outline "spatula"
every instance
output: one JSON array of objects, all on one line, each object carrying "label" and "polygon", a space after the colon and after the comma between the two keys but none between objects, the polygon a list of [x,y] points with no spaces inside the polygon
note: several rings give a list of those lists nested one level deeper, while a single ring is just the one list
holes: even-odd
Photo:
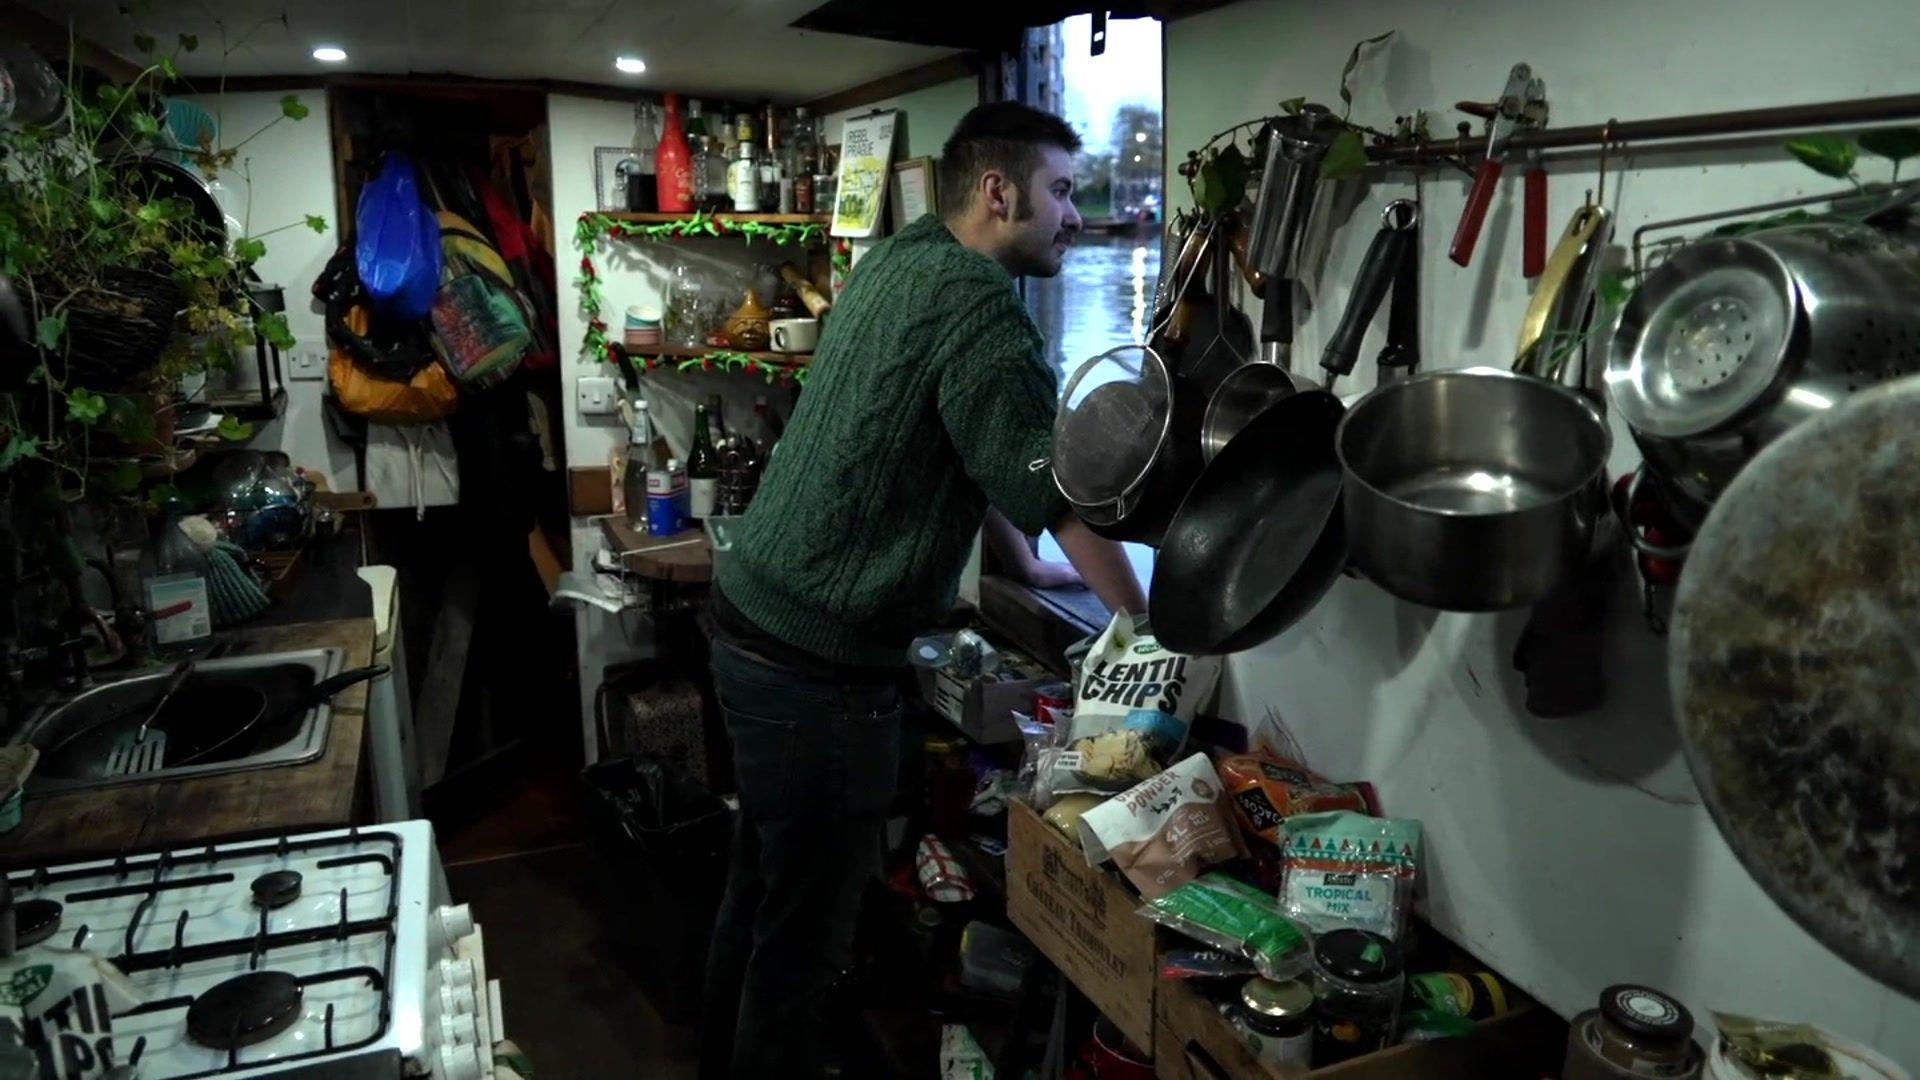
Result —
[{"label": "spatula", "polygon": [[192,672],[195,664],[191,659],[177,665],[158,699],[137,729],[117,740],[110,750],[106,763],[106,774],[110,776],[136,775],[155,771],[163,767],[167,737],[164,731],[150,730],[150,726]]}]

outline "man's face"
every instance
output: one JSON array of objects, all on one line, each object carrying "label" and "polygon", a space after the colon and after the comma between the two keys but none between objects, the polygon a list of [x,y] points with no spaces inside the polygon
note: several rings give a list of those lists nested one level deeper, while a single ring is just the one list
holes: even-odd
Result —
[{"label": "man's face", "polygon": [[1071,155],[1061,147],[1041,147],[1040,163],[1013,193],[1014,211],[1009,222],[1008,267],[1013,273],[1052,278],[1060,272],[1065,252],[1082,226],[1082,221],[1073,203],[1073,163]]}]

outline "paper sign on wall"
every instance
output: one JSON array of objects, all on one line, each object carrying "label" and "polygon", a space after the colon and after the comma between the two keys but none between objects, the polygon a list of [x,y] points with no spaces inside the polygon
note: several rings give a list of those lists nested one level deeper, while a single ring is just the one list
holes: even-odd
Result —
[{"label": "paper sign on wall", "polygon": [[872,236],[878,227],[884,207],[890,173],[891,152],[898,115],[896,110],[845,121],[842,130],[842,146],[831,234],[837,237],[863,238]]}]

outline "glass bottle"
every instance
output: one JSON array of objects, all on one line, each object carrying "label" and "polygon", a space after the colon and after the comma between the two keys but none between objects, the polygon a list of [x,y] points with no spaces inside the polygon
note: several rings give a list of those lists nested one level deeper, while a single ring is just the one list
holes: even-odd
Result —
[{"label": "glass bottle", "polygon": [[710,135],[706,139],[708,150],[705,183],[708,192],[707,209],[716,212],[732,211],[733,206],[729,191],[729,176],[730,160],[726,155],[722,142],[716,137]]},{"label": "glass bottle", "polygon": [[687,102],[687,113],[684,127],[686,136],[691,140],[708,134],[707,124],[703,114],[703,107],[699,98],[689,98]]},{"label": "glass bottle", "polygon": [[708,187],[708,160],[711,155],[710,141],[703,135],[689,135],[689,171],[692,187],[692,200],[695,210],[705,210],[710,208],[710,200],[714,194]]},{"label": "glass bottle", "polygon": [[693,183],[691,171],[691,152],[682,126],[678,95],[670,93],[665,96],[665,121],[656,153],[657,186],[659,210],[666,213],[685,214],[693,210]]},{"label": "glass bottle", "polygon": [[208,585],[208,559],[182,529],[182,506],[170,501],[151,543],[145,565],[143,586],[152,623],[152,642],[163,651],[185,648],[210,636],[213,628]]},{"label": "glass bottle", "polygon": [[663,330],[667,341],[671,345],[691,348],[705,346],[711,301],[704,283],[694,268],[684,262],[677,262],[674,266],[668,292]]},{"label": "glass bottle", "polygon": [[761,208],[759,189],[759,176],[755,142],[750,138],[743,138],[738,145],[736,159],[729,165],[727,190],[735,211],[743,213],[758,212]]},{"label": "glass bottle", "polygon": [[650,465],[652,436],[649,406],[645,401],[634,401],[633,406],[633,420],[626,449],[621,488],[625,503],[624,509],[629,525],[642,530],[646,528],[648,517],[647,494],[647,473]]},{"label": "glass bottle", "polygon": [[805,106],[795,108],[792,137],[788,147],[789,173],[793,186],[793,213],[815,213],[814,175],[818,165],[818,140],[813,121]]},{"label": "glass bottle", "polygon": [[631,159],[634,163],[628,174],[626,208],[632,212],[655,212],[658,208],[656,161],[658,142],[655,106],[649,101],[643,101],[635,105],[635,126]]},{"label": "glass bottle", "polygon": [[714,500],[719,462],[710,429],[709,411],[707,405],[697,405],[694,436],[687,464],[690,502],[690,516],[697,520],[703,520],[714,515]]},{"label": "glass bottle", "polygon": [[781,183],[784,173],[784,165],[779,134],[778,116],[773,106],[769,103],[765,108],[761,126],[763,150],[758,156],[759,204],[763,211],[772,212],[781,209]]}]

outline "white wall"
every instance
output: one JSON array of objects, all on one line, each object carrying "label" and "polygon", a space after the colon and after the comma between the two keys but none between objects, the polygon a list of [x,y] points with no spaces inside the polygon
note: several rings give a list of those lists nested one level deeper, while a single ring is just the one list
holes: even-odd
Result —
[{"label": "white wall", "polygon": [[[263,280],[285,286],[289,323],[298,351],[326,352],[323,314],[311,298],[310,287],[340,242],[341,224],[336,218],[334,173],[327,100],[324,91],[316,89],[297,94],[311,112],[301,121],[282,119],[240,149],[240,161],[217,178],[216,192],[228,214],[253,235],[301,221],[310,214],[327,218],[328,231],[318,235],[302,224],[266,237],[267,253],[256,267]],[[330,437],[320,408],[326,380],[287,380],[288,409],[281,419],[260,427],[251,446],[288,452],[294,464],[326,472],[336,490],[356,487],[352,451]],[[281,93],[234,93],[193,98],[217,117],[221,146],[234,146],[281,115]],[[258,385],[250,354],[242,358],[235,385]],[[289,359],[282,356],[282,377],[291,374]]]},{"label": "white wall", "polygon": [[[1274,709],[1285,718],[1316,767],[1335,777],[1374,780],[1390,812],[1424,821],[1426,912],[1438,927],[1565,1015],[1589,1007],[1607,983],[1637,980],[1678,994],[1704,1023],[1708,1008],[1814,1021],[1920,1068],[1920,1005],[1862,976],[1793,925],[1742,870],[1702,807],[1681,757],[1667,700],[1664,643],[1646,630],[1630,575],[1624,573],[1609,615],[1605,649],[1609,705],[1575,720],[1539,721],[1523,711],[1524,690],[1509,661],[1526,614],[1445,615],[1394,600],[1365,582],[1345,580],[1293,631],[1228,663],[1223,707],[1242,721]],[[1356,73],[1354,118],[1382,128],[1400,114],[1494,95],[1511,63],[1525,59],[1545,79],[1556,127],[1917,91],[1920,78],[1906,51],[1920,33],[1920,7],[1907,0],[1857,0],[1841,4],[1547,0],[1438,5],[1407,0],[1344,5],[1281,0],[1243,3],[1167,27],[1167,141],[1170,163],[1217,131],[1301,94],[1337,105],[1340,69],[1353,42],[1392,28],[1397,37]],[[1422,318],[1427,365],[1508,364],[1528,294],[1519,272],[1518,181],[1510,170],[1470,269],[1455,268],[1444,253],[1464,198],[1465,176],[1436,174],[1425,185]],[[1607,184],[1621,240],[1646,221],[1834,188],[1760,140],[1743,150],[1709,155],[1639,154]],[[1387,199],[1411,195],[1407,175],[1375,176],[1307,283],[1319,310],[1304,314],[1295,363],[1304,372],[1314,364]],[[1552,164],[1550,230],[1555,237],[1595,177],[1591,155]],[[1615,470],[1632,466],[1632,445],[1616,425]],[[1371,387],[1374,373],[1364,366],[1348,389]],[[1458,115],[1443,110],[1434,129],[1448,131]],[[1361,355],[1375,356],[1378,328]]]}]

